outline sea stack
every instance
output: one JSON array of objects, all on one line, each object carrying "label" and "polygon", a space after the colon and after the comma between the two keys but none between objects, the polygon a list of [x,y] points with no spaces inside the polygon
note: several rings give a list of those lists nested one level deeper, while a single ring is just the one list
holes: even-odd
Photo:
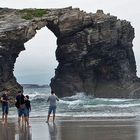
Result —
[{"label": "sea stack", "polygon": [[79,92],[83,92],[88,95],[94,95],[95,97],[114,98],[136,98],[140,97],[140,81],[136,74],[136,64],[133,49],[134,29],[128,21],[119,19],[115,16],[109,14],[105,14],[103,10],[99,10],[95,13],[87,13],[77,8],[67,7],[69,8],[55,9],[23,9],[23,10],[3,8],[0,9],[0,91],[6,88],[10,90],[13,97],[18,90],[22,90],[22,86],[17,81],[13,74],[14,66],[17,57],[20,57],[20,52],[25,50],[24,43],[34,37],[36,33],[36,31],[46,26],[49,29],[56,35],[57,41],[56,58],[59,64],[55,71],[55,75],[51,80],[50,86],[57,94],[60,97],[73,95]]}]

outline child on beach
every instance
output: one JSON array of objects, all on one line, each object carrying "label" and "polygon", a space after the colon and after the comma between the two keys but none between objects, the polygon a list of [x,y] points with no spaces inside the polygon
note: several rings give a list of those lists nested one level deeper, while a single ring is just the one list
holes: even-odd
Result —
[{"label": "child on beach", "polygon": [[25,97],[25,103],[27,111],[27,117],[28,121],[27,122],[28,124],[26,125],[30,126],[29,123],[29,115],[31,110],[31,106],[30,102],[29,97],[27,94]]}]

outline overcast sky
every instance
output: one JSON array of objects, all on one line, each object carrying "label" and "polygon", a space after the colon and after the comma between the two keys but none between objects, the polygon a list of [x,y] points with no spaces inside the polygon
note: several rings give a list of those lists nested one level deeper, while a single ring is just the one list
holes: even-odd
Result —
[{"label": "overcast sky", "polygon": [[[0,3],[0,7],[16,8],[20,9],[25,8],[62,8],[66,7],[71,6],[74,8],[78,7],[79,8],[84,11],[89,12],[95,13],[98,9],[103,9],[105,14],[106,13],[110,13],[112,15],[116,16],[120,19],[125,19],[131,22],[131,24],[135,29],[135,38],[133,42],[133,48],[136,60],[137,68],[137,73],[140,77],[140,50],[139,46],[140,42],[139,35],[140,37],[140,12],[139,8],[140,4],[139,0],[64,0],[30,0],[1,0]],[[19,83],[31,83],[44,84],[48,84],[50,83],[50,79],[54,76],[54,70],[57,66],[57,63],[55,58],[56,42],[56,38],[53,33],[46,28],[43,28],[37,32],[36,36],[25,44],[26,49],[27,50],[22,52],[16,62],[15,67],[14,73]]]}]

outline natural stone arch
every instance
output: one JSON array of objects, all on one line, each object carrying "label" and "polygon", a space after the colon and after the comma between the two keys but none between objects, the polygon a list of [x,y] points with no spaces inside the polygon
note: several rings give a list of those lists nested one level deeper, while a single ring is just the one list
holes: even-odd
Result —
[{"label": "natural stone arch", "polygon": [[38,30],[45,26],[51,30],[55,34],[57,38],[57,43],[56,58],[59,63],[55,73],[55,77],[51,81],[51,88],[60,96],[67,96],[72,95],[78,92],[84,92],[88,94],[93,94],[97,97],[132,97],[136,94],[139,95],[139,80],[136,75],[136,65],[134,56],[132,48],[132,41],[134,37],[134,30],[130,23],[124,20],[120,20],[116,17],[109,14],[104,14],[102,10],[98,10],[96,14],[89,13],[89,14],[76,8],[69,7],[62,9],[28,9],[24,10],[8,9],[0,9],[0,47],[0,64],[0,91],[7,87],[14,95],[18,90],[22,90],[22,87],[17,83],[15,78],[13,74],[14,64],[20,52],[25,49],[24,47],[24,43],[31,39],[36,34],[36,30]]}]

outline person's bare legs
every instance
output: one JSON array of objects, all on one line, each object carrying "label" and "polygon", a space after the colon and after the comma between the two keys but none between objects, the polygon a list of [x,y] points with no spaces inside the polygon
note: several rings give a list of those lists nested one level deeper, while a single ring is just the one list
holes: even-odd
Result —
[{"label": "person's bare legs", "polygon": [[4,121],[4,113],[2,113],[2,124]]},{"label": "person's bare legs", "polygon": [[27,117],[29,116],[25,117],[25,125],[26,127],[26,123],[28,127],[30,127],[29,122],[29,117]]},{"label": "person's bare legs", "polygon": [[46,123],[50,122],[49,121],[50,115],[49,113],[47,119]]},{"label": "person's bare legs", "polygon": [[21,117],[22,116],[18,117],[18,123],[20,126]]},{"label": "person's bare legs", "polygon": [[26,118],[22,115],[21,119],[22,117],[22,125],[26,122],[25,119]]},{"label": "person's bare legs", "polygon": [[7,114],[3,113],[2,116],[2,122],[3,124],[7,123]]},{"label": "person's bare legs", "polygon": [[53,114],[53,124],[55,121],[55,114]]},{"label": "person's bare legs", "polygon": [[5,114],[5,122],[4,120],[5,124],[7,124],[7,115],[9,114]]}]

